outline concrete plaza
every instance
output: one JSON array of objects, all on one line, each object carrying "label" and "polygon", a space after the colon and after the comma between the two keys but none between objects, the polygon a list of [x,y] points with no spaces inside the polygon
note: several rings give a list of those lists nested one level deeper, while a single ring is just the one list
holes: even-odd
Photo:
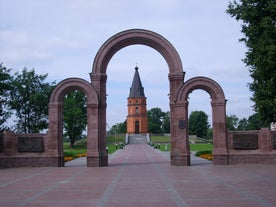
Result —
[{"label": "concrete plaza", "polygon": [[169,162],[168,153],[163,153],[156,150],[147,145],[139,144],[137,145],[129,145],[110,156],[109,166],[100,168],[87,168],[82,160],[75,161],[63,168],[22,168],[0,169],[0,206],[3,207],[9,206],[24,207],[50,206],[54,207],[59,206],[73,207],[80,206],[95,206],[100,207],[109,206],[128,207],[126,206],[172,207],[176,206],[181,207],[215,206],[224,207],[242,206],[251,207],[276,206],[276,165],[248,165],[214,166],[211,162],[202,160],[198,158],[192,158],[192,166],[179,167],[171,166]]}]

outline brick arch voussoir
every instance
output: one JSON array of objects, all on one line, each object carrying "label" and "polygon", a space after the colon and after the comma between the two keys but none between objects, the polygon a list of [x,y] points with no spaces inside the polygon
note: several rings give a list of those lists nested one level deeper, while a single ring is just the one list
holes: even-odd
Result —
[{"label": "brick arch voussoir", "polygon": [[192,78],[185,82],[179,90],[178,93],[176,102],[182,102],[187,100],[190,93],[191,93],[195,90],[200,89],[205,91],[211,96],[212,100],[225,101],[225,96],[223,91],[220,85],[215,81],[209,78],[201,76],[193,78]]},{"label": "brick arch voussoir", "polygon": [[171,74],[183,74],[182,63],[180,57],[176,50],[171,43],[162,36],[154,32],[148,30],[140,29],[131,29],[129,30],[123,31],[116,34],[110,38],[102,45],[97,54],[94,60],[92,71],[92,74],[106,74],[107,65],[114,54],[121,49],[128,46],[133,45],[139,44],[148,46],[156,50],[163,56],[167,63]]},{"label": "brick arch voussoir", "polygon": [[96,91],[92,85],[87,81],[83,79],[79,78],[67,78],[60,82],[54,89],[51,95],[50,100],[50,104],[54,103],[58,103],[58,104],[62,103],[65,95],[69,92],[73,90],[79,90],[83,92],[86,95],[87,99],[87,104],[89,104],[98,105],[99,101],[98,100],[98,96]]}]

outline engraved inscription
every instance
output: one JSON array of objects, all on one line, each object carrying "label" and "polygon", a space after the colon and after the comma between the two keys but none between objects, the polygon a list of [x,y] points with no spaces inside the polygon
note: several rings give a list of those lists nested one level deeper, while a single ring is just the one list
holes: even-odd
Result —
[{"label": "engraved inscription", "polygon": [[43,138],[41,137],[18,137],[18,152],[42,152],[44,151],[43,142]]},{"label": "engraved inscription", "polygon": [[234,134],[233,137],[233,148],[239,150],[249,150],[258,149],[258,135],[256,134]]}]

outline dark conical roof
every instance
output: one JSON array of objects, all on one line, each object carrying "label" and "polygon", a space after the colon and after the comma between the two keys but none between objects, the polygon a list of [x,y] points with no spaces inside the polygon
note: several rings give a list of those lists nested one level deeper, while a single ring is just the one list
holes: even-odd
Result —
[{"label": "dark conical roof", "polygon": [[145,97],[144,90],[143,86],[142,85],[138,70],[138,69],[137,65],[135,68],[135,72],[130,90],[129,98],[144,97]]}]

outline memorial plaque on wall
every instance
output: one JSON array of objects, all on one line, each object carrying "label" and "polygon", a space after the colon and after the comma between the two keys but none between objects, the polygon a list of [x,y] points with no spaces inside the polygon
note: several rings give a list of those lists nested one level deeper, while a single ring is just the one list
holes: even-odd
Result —
[{"label": "memorial plaque on wall", "polygon": [[43,144],[43,138],[41,137],[18,137],[18,152],[42,152],[44,151]]},{"label": "memorial plaque on wall", "polygon": [[258,149],[258,135],[256,134],[234,134],[233,137],[233,148],[239,150],[251,150]]},{"label": "memorial plaque on wall", "polygon": [[276,133],[272,133],[272,140],[273,144],[272,142],[273,146],[273,149],[276,149]]}]

